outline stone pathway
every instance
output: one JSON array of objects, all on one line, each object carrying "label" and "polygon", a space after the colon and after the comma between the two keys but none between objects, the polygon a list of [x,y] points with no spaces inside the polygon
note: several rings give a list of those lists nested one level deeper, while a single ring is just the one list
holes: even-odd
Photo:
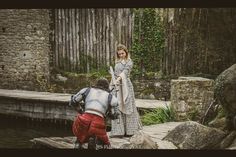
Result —
[{"label": "stone pathway", "polygon": [[[15,98],[19,99],[33,100],[37,102],[39,101],[50,102],[62,102],[66,104],[67,104],[70,99],[71,95],[72,94],[64,93],[60,93],[38,92],[34,91],[14,90],[0,89],[0,99],[5,97],[6,98]],[[160,124],[148,126],[144,126],[143,129],[144,133],[146,133],[151,136],[152,139],[156,142],[159,147],[159,149],[176,149],[176,147],[171,143],[167,141],[162,141],[162,139],[168,132],[169,131],[181,123],[179,122],[170,122],[168,123]],[[47,138],[37,138],[32,140],[32,142],[44,145],[46,145],[50,147],[63,148],[73,148],[73,143],[74,137],[49,137]],[[170,105],[170,101],[151,100],[143,99],[136,99],[136,102],[137,108],[146,109],[151,109],[158,108],[162,107],[165,108]],[[129,138],[110,138],[112,148],[115,148],[119,149],[121,145],[126,144],[124,143],[129,143]]]},{"label": "stone pathway", "polygon": [[[157,143],[158,147],[158,149],[177,149],[177,147],[175,146],[170,142],[162,140],[162,138],[166,136],[169,131],[175,128],[175,127],[184,122],[167,122],[167,123],[152,125],[143,127],[143,132],[147,134],[151,137],[153,141]],[[44,137],[40,138],[36,138],[32,140],[30,140],[34,143],[34,147],[38,145],[38,147],[42,146],[51,148],[68,149],[72,149],[74,146],[75,137]],[[111,145],[112,149],[120,149],[124,144],[128,144],[130,143],[129,140],[131,138],[125,137],[123,138],[110,138]],[[108,134],[109,136],[109,131]]]}]

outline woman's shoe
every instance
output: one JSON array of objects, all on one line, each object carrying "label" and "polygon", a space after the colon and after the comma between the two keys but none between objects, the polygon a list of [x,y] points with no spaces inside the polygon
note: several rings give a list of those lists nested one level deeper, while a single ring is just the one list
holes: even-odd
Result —
[{"label": "woman's shoe", "polygon": [[125,136],[123,135],[111,135],[110,138],[123,138]]},{"label": "woman's shoe", "polygon": [[124,135],[124,137],[132,137],[134,135]]}]

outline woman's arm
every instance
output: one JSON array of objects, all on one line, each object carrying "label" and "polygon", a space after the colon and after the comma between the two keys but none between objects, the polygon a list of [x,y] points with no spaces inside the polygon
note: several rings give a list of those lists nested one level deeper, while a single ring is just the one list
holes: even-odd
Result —
[{"label": "woman's arm", "polygon": [[119,76],[121,76],[122,73],[126,75],[127,77],[128,75],[131,71],[133,66],[133,61],[130,59],[126,64],[122,72]]}]

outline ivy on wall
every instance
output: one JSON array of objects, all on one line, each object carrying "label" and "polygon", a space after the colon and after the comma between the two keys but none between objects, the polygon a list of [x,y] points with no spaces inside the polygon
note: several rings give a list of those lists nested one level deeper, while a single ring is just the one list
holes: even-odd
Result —
[{"label": "ivy on wall", "polygon": [[134,33],[133,35],[134,39],[131,50],[132,56],[133,62],[134,60],[133,76],[139,78],[143,76],[149,72],[158,72],[160,69],[160,64],[163,51],[164,47],[164,30],[160,15],[155,8],[144,8],[146,9],[140,8],[142,9],[134,9],[135,20],[134,27]]}]

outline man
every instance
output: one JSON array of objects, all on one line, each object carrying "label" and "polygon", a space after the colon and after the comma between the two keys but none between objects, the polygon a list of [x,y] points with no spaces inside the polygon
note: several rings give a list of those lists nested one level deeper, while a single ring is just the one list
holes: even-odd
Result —
[{"label": "man", "polygon": [[89,88],[84,88],[77,93],[76,95],[72,95],[70,102],[70,106],[76,106],[76,104],[84,100],[84,107],[80,103],[81,110],[74,122],[72,129],[74,134],[77,138],[75,145],[76,148],[82,149],[82,144],[88,142],[88,149],[96,149],[96,145],[100,143],[103,147],[110,148],[110,143],[106,131],[105,119],[107,115],[110,119],[117,119],[119,114],[118,107],[118,102],[117,98],[110,93],[109,88],[109,82],[104,78],[97,80],[96,86]]}]

